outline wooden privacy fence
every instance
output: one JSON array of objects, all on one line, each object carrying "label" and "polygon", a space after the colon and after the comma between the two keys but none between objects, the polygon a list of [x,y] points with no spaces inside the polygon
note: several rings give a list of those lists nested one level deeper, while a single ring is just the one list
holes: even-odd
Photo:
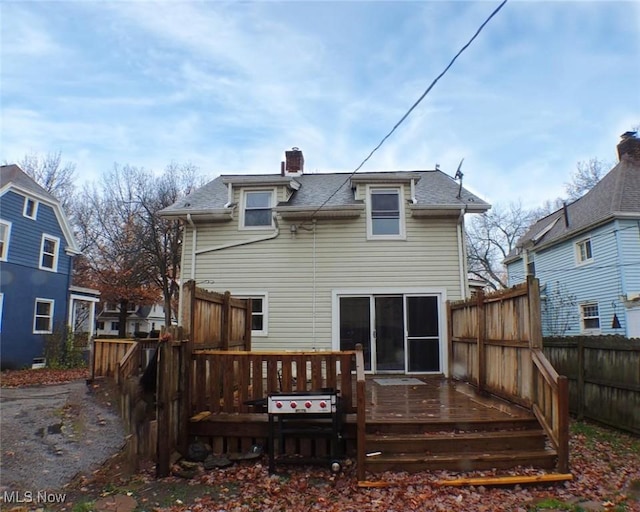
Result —
[{"label": "wooden privacy fence", "polygon": [[144,370],[158,344],[158,338],[128,338],[124,339],[93,339],[92,354],[90,364],[90,378],[105,377],[113,378],[118,382],[134,374]]},{"label": "wooden privacy fence", "polygon": [[558,453],[558,470],[568,472],[568,380],[557,373],[542,352],[539,288],[537,279],[529,277],[527,282],[512,288],[490,294],[479,293],[473,299],[448,303],[449,347],[449,370],[452,377],[474,384],[480,392],[486,392],[530,408],[546,430]]},{"label": "wooden privacy fence", "polygon": [[195,281],[189,280],[182,288],[182,298],[183,306],[181,324],[194,348],[205,348],[227,350],[251,350],[251,318],[252,306],[251,299],[238,299],[231,296],[229,292],[222,294],[205,290],[196,286]]},{"label": "wooden privacy fence", "polygon": [[555,367],[569,378],[569,405],[571,410],[580,419],[586,418],[640,435],[640,342],[612,336],[577,337],[544,338],[544,352]]}]

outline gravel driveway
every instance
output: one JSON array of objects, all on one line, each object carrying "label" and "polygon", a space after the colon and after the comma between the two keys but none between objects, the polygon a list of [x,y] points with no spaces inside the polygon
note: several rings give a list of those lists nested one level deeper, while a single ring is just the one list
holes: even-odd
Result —
[{"label": "gravel driveway", "polygon": [[0,389],[1,416],[0,421],[0,494],[6,501],[8,493],[14,499],[44,491],[59,492],[76,474],[90,472],[115,453],[123,446],[125,436],[120,417],[105,399],[104,395],[98,396],[102,392],[80,380],[69,383],[45,386]]}]

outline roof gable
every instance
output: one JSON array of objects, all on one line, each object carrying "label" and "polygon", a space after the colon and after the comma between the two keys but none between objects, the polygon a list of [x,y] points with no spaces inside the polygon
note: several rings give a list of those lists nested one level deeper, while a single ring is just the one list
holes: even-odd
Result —
[{"label": "roof gable", "polygon": [[80,252],[69,221],[62,209],[60,202],[50,193],[36,182],[17,165],[12,164],[0,166],[0,197],[9,191],[13,191],[21,195],[31,197],[51,207],[53,210],[67,242],[66,250],[72,253],[79,254]]}]

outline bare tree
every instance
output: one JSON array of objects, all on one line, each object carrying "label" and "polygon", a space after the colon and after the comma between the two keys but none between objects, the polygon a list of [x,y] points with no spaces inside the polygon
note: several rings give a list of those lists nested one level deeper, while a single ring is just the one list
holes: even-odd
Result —
[{"label": "bare tree", "polygon": [[565,184],[565,190],[568,200],[572,201],[576,200],[582,196],[597,184],[611,166],[603,161],[592,157],[589,161],[578,161],[576,165],[576,170],[571,177],[571,181]]},{"label": "bare tree", "polygon": [[26,155],[23,159],[18,162],[18,165],[41,186],[59,200],[62,206],[65,211],[70,211],[73,202],[75,191],[75,184],[74,186],[76,168],[75,164],[70,162],[62,163],[61,158],[61,152],[55,153],[48,153],[44,156],[37,153],[31,153]]},{"label": "bare tree", "polygon": [[575,295],[568,292],[567,287],[558,280],[554,283],[547,283],[542,291],[542,308],[545,331],[545,335],[556,336],[565,336],[570,329],[572,324],[578,318],[577,307],[577,300]]},{"label": "bare tree", "polygon": [[497,205],[489,211],[472,219],[467,228],[467,256],[469,273],[485,281],[495,290],[508,287],[506,270],[502,262],[515,247],[518,240],[523,235],[534,220],[531,212],[523,208],[521,203],[512,203],[506,206]]}]

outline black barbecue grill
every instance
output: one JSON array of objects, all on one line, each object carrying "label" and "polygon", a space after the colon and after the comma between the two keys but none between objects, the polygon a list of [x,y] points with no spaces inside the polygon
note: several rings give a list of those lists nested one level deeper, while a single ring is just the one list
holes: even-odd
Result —
[{"label": "black barbecue grill", "polygon": [[[318,391],[311,391],[276,393],[272,393],[267,396],[267,409],[269,424],[269,470],[272,474],[275,470],[276,458],[278,463],[310,463],[322,461],[330,462],[331,471],[338,472],[342,468],[339,459],[343,455],[342,442],[342,413],[339,392],[331,388]],[[330,440],[330,451],[327,457],[304,458],[300,457],[287,457],[284,453],[284,443],[286,437],[311,438],[325,437]],[[275,452],[275,440],[277,436],[279,451],[278,458]]]}]

